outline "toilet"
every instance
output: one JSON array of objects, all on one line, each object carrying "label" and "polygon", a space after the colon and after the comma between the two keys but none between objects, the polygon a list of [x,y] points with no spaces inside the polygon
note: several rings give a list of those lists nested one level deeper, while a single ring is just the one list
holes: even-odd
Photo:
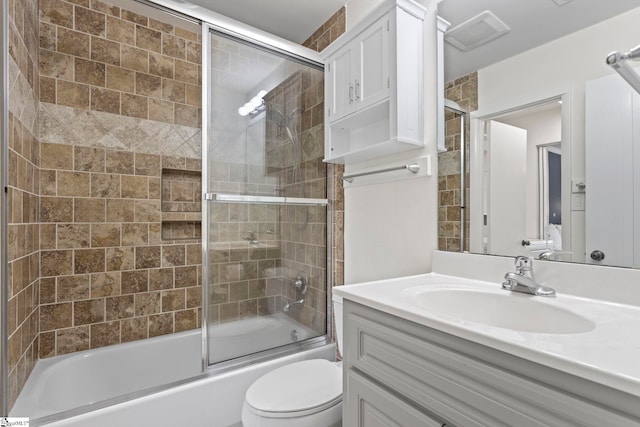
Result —
[{"label": "toilet", "polygon": [[[262,376],[251,385],[246,393],[242,411],[242,427],[341,427],[342,411],[342,369],[341,362],[331,362],[324,359],[312,359],[289,364],[276,369]],[[342,349],[342,298],[333,295],[333,302],[338,348]]]}]

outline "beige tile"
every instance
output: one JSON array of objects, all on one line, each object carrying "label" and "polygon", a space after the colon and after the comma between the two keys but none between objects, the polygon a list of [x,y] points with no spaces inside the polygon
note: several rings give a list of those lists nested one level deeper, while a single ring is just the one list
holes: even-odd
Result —
[{"label": "beige tile", "polygon": [[105,168],[105,150],[100,148],[85,147],[77,146],[74,149],[74,168],[76,171],[99,172],[104,172]]},{"label": "beige tile", "polygon": [[134,200],[118,199],[108,199],[106,202],[106,222],[133,222],[135,217],[134,214]]},{"label": "beige tile", "polygon": [[109,65],[106,65],[106,88],[129,93],[135,93],[135,71]]},{"label": "beige tile", "polygon": [[91,90],[91,110],[114,114],[120,114],[121,100],[121,93],[114,90],[92,87]]},{"label": "beige tile", "polygon": [[73,170],[73,146],[69,145],[45,143],[40,143],[41,157],[41,167],[44,169],[52,169]]},{"label": "beige tile", "polygon": [[109,3],[104,2],[100,0],[91,0],[91,9],[102,12],[109,16],[119,17],[121,13],[121,9],[120,8]]},{"label": "beige tile", "polygon": [[140,247],[136,247],[136,269],[153,268],[157,268],[161,266],[161,246],[142,246]]},{"label": "beige tile", "polygon": [[126,44],[131,46],[135,45],[135,24],[129,21],[110,16],[106,16],[106,38],[113,41]]},{"label": "beige tile", "polygon": [[57,195],[60,196],[88,197],[90,194],[90,174],[83,172],[73,172],[59,171],[57,174]]},{"label": "beige tile", "polygon": [[199,85],[199,68],[197,64],[190,62],[179,60],[175,60],[175,79],[187,83],[194,85]]},{"label": "beige tile", "polygon": [[123,45],[121,47],[121,66],[128,69],[141,72],[149,72],[149,53],[148,51],[129,46]]},{"label": "beige tile", "polygon": [[91,325],[91,348],[96,348],[116,344],[120,342],[120,321],[113,321]]},{"label": "beige tile", "polygon": [[200,114],[200,110],[196,107],[180,104],[176,103],[174,108],[175,118],[175,123],[186,126],[199,128],[201,120]]},{"label": "beige tile", "polygon": [[57,48],[58,52],[64,53],[75,56],[85,58],[90,58],[90,35],[75,31],[74,31],[59,27],[57,30]]},{"label": "beige tile", "polygon": [[167,56],[173,57],[173,58],[185,60],[186,58],[186,41],[185,39],[168,34],[162,34],[162,53]]},{"label": "beige tile", "polygon": [[186,306],[185,299],[185,289],[178,289],[176,290],[162,291],[162,312],[167,312],[180,310],[184,310]]},{"label": "beige tile", "polygon": [[162,52],[162,33],[153,29],[145,27],[141,25],[136,25],[136,47],[158,53]]},{"label": "beige tile", "polygon": [[109,247],[120,246],[121,242],[121,224],[91,224],[91,247]]},{"label": "beige tile", "polygon": [[116,296],[120,294],[120,288],[121,278],[119,272],[109,272],[105,273],[97,273],[91,274],[90,280],[91,298],[99,298],[111,296]]},{"label": "beige tile", "polygon": [[121,182],[122,187],[121,189],[122,193],[121,194],[123,198],[148,199],[148,179],[143,176],[121,176]]},{"label": "beige tile", "polygon": [[147,293],[139,293],[135,294],[135,315],[138,316],[148,316],[148,315],[161,313],[161,292],[149,292]]},{"label": "beige tile", "polygon": [[42,197],[40,203],[40,218],[41,222],[72,222],[74,213],[73,210],[73,198],[46,197]]},{"label": "beige tile", "polygon": [[62,329],[56,331],[56,355],[62,355],[90,349],[90,334],[89,327],[85,326],[77,327]]},{"label": "beige tile", "polygon": [[106,153],[106,173],[129,174],[134,174],[134,152],[117,151],[107,150]]},{"label": "beige tile", "polygon": [[123,93],[121,96],[121,101],[120,110],[122,115],[126,116],[139,118],[146,119],[148,118],[148,99],[147,97]]},{"label": "beige tile", "polygon": [[40,101],[44,103],[56,103],[56,83],[55,79],[51,78],[44,77],[40,76]]},{"label": "beige tile", "polygon": [[81,198],[76,198],[74,201],[74,222],[105,222],[105,200],[98,198],[91,198],[87,199]]},{"label": "beige tile", "polygon": [[130,294],[131,295],[126,295],[106,298],[106,307],[105,312],[107,321],[129,318],[134,316],[134,295]]},{"label": "beige tile", "polygon": [[121,194],[120,187],[121,182],[120,179],[120,175],[116,174],[105,174],[93,173],[91,176],[91,197],[102,198],[119,198]]},{"label": "beige tile", "polygon": [[149,271],[149,290],[161,290],[172,289],[174,286],[174,272],[173,268],[162,268],[158,269],[153,269]]},{"label": "beige tile", "polygon": [[148,224],[144,223],[126,223],[122,225],[122,244],[125,246],[136,246],[147,245],[149,242]]},{"label": "beige tile", "polygon": [[139,270],[135,271],[123,271],[121,277],[121,287],[123,295],[124,294],[146,292],[148,291],[148,287],[149,275],[147,270]]},{"label": "beige tile", "polygon": [[80,84],[61,80],[57,80],[56,92],[57,94],[57,101],[59,105],[89,109],[90,107],[90,89],[88,85]]},{"label": "beige tile", "polygon": [[102,38],[93,36],[91,39],[91,60],[118,66],[120,65],[120,44],[112,41],[106,40]]},{"label": "beige tile", "polygon": [[142,175],[159,177],[161,173],[161,157],[158,155],[139,153],[135,153],[135,175]]},{"label": "beige tile", "polygon": [[149,55],[149,73],[154,75],[163,77],[168,78],[174,78],[174,64],[175,60],[173,58],[156,53],[151,52]]},{"label": "beige tile", "polygon": [[185,104],[186,100],[186,83],[176,81],[176,80],[164,78],[163,80],[162,93],[162,98],[169,101],[181,103]]},{"label": "beige tile", "polygon": [[172,313],[163,313],[149,316],[149,337],[164,335],[173,333],[174,330],[173,315]]},{"label": "beige tile", "polygon": [[45,22],[69,28],[73,28],[73,6],[70,4],[61,0],[51,0],[40,3],[40,19]]},{"label": "beige tile", "polygon": [[56,284],[57,294],[57,302],[66,302],[87,299],[90,297],[90,279],[89,275],[76,275],[72,276],[61,276],[56,278],[57,286]]},{"label": "beige tile", "polygon": [[87,224],[59,224],[57,227],[57,247],[61,249],[89,248],[90,244],[90,226]]},{"label": "beige tile", "polygon": [[40,49],[40,59],[39,66],[40,76],[43,77],[59,78],[67,80],[73,80],[74,74],[74,60],[73,56],[48,50]]},{"label": "beige tile", "polygon": [[88,9],[80,7],[75,7],[75,28],[79,31],[98,36],[106,36],[106,15],[98,11]]},{"label": "beige tile", "polygon": [[162,78],[158,76],[150,75],[151,74],[136,72],[136,94],[143,96],[145,96],[157,98],[161,98],[162,94]]},{"label": "beige tile", "polygon": [[105,299],[94,299],[90,300],[75,301],[74,305],[74,325],[78,326],[81,325],[86,325],[99,323],[105,321]]},{"label": "beige tile", "polygon": [[130,270],[134,268],[135,264],[135,252],[133,247],[121,247],[117,248],[106,248],[106,271],[113,271]]},{"label": "beige tile", "polygon": [[164,33],[170,34],[174,34],[174,29],[173,25],[158,21],[151,18],[149,20],[148,26],[153,29],[158,30]]},{"label": "beige tile", "polygon": [[73,318],[72,312],[73,310],[72,303],[65,303],[46,305],[40,305],[40,330],[44,332],[59,329],[70,327],[72,326]]},{"label": "beige tile", "polygon": [[169,101],[165,101],[156,99],[149,99],[149,119],[166,123],[173,123],[175,114],[174,109],[174,103]]},{"label": "beige tile", "polygon": [[138,340],[148,338],[148,319],[145,317],[136,317],[134,318],[123,319],[121,322],[121,342],[129,342]]},{"label": "beige tile", "polygon": [[105,272],[105,249],[78,249],[74,251],[74,274]]},{"label": "beige tile", "polygon": [[[161,219],[160,200],[135,200],[135,222],[159,222]],[[151,228],[150,231],[151,234]]]}]

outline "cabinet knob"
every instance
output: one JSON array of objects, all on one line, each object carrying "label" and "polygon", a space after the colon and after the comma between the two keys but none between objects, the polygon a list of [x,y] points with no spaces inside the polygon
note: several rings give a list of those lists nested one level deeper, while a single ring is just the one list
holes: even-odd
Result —
[{"label": "cabinet knob", "polygon": [[600,261],[604,260],[605,256],[604,252],[603,252],[599,250],[595,250],[591,252],[590,256],[592,260],[596,261]]}]

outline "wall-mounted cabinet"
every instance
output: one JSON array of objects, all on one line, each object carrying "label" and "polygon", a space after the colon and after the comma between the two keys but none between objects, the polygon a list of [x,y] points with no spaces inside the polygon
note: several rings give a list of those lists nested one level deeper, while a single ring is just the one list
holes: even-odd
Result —
[{"label": "wall-mounted cabinet", "polygon": [[338,39],[322,52],[325,64],[325,161],[336,163],[352,163],[424,146],[423,116],[423,23],[427,10],[411,0],[396,0],[385,2],[361,23]]}]

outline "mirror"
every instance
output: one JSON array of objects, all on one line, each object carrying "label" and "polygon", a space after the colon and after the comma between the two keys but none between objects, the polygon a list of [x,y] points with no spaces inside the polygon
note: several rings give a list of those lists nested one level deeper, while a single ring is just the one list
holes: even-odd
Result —
[{"label": "mirror", "polygon": [[640,179],[640,154],[636,154],[638,166],[634,168],[633,144],[640,146],[640,137],[631,137],[635,117],[637,127],[640,122],[640,96],[604,62],[611,51],[626,51],[640,43],[637,23],[640,19],[639,7],[564,37],[478,70],[478,110],[471,113],[470,157],[469,252],[505,255],[528,255],[543,259],[640,268],[640,256],[633,253],[634,245],[640,247],[640,212],[634,213],[633,204],[640,206],[640,189],[635,196],[631,183]]}]

